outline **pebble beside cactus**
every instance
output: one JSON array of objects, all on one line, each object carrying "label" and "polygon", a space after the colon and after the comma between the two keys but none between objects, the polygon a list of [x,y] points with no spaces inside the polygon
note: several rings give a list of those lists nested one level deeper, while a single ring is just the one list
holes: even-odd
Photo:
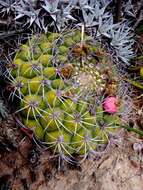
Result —
[{"label": "pebble beside cactus", "polygon": [[[53,33],[45,35],[44,34],[37,38],[32,37],[27,44],[21,45],[20,49],[14,59],[12,66],[8,70],[10,83],[15,88],[11,95],[19,98],[19,106],[17,112],[19,112],[22,118],[23,124],[34,131],[35,137],[41,141],[46,143],[49,148],[56,154],[71,156],[75,154],[83,155],[85,157],[96,150],[97,145],[108,142],[110,136],[120,124],[120,119],[116,114],[112,115],[104,112],[104,108],[100,105],[93,107],[96,101],[95,97],[99,97],[106,90],[108,82],[115,80],[116,76],[113,65],[111,63],[109,56],[103,48],[98,43],[94,43],[87,35],[81,43],[81,31],[76,30],[64,35]],[[115,95],[115,91],[110,95]]]}]

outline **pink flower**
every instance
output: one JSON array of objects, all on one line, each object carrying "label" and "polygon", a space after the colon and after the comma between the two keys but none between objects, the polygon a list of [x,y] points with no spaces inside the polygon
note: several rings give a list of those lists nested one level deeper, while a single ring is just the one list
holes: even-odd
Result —
[{"label": "pink flower", "polygon": [[103,105],[103,107],[106,112],[112,114],[116,113],[118,110],[118,106],[117,108],[118,102],[118,101],[116,97],[108,97],[104,100]]}]

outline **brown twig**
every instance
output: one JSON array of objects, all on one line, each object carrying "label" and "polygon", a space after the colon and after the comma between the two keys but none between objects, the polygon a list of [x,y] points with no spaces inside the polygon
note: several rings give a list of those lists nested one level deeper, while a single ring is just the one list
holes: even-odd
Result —
[{"label": "brown twig", "polygon": [[122,0],[116,0],[115,3],[115,14],[116,12],[115,17],[115,23],[119,22],[121,18],[121,14],[122,4]]}]

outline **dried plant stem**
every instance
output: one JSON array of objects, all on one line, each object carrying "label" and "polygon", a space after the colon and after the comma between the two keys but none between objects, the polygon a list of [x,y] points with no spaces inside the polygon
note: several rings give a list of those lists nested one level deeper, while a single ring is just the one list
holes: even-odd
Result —
[{"label": "dried plant stem", "polygon": [[85,29],[84,24],[83,24],[81,28],[81,44],[83,44],[84,34]]},{"label": "dried plant stem", "polygon": [[[84,23],[81,27],[81,49],[83,46],[84,34],[85,28]],[[81,67],[85,66],[84,65],[83,59],[81,55]]]},{"label": "dried plant stem", "polygon": [[116,11],[115,20],[116,23],[120,21],[121,17],[122,1],[123,0],[117,0],[115,3],[116,7]]}]

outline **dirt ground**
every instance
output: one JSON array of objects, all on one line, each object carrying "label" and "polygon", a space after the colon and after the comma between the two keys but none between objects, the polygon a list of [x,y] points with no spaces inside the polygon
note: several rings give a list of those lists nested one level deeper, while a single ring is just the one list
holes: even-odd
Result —
[{"label": "dirt ground", "polygon": [[58,170],[58,163],[56,158],[52,157],[49,151],[40,149],[31,142],[27,137],[23,138],[20,131],[15,128],[14,123],[10,128],[7,124],[13,120],[9,117],[8,121],[1,125],[0,130],[0,190],[143,190],[143,166],[142,162],[143,158],[142,153],[142,149],[137,149],[138,145],[142,145],[142,141],[137,138],[131,133],[126,132],[121,130],[121,137],[123,138],[116,140],[118,141],[111,142],[111,145],[107,147],[105,153],[98,153],[94,159],[89,159],[85,161],[79,166],[74,166],[67,164],[61,164],[60,170]]}]

